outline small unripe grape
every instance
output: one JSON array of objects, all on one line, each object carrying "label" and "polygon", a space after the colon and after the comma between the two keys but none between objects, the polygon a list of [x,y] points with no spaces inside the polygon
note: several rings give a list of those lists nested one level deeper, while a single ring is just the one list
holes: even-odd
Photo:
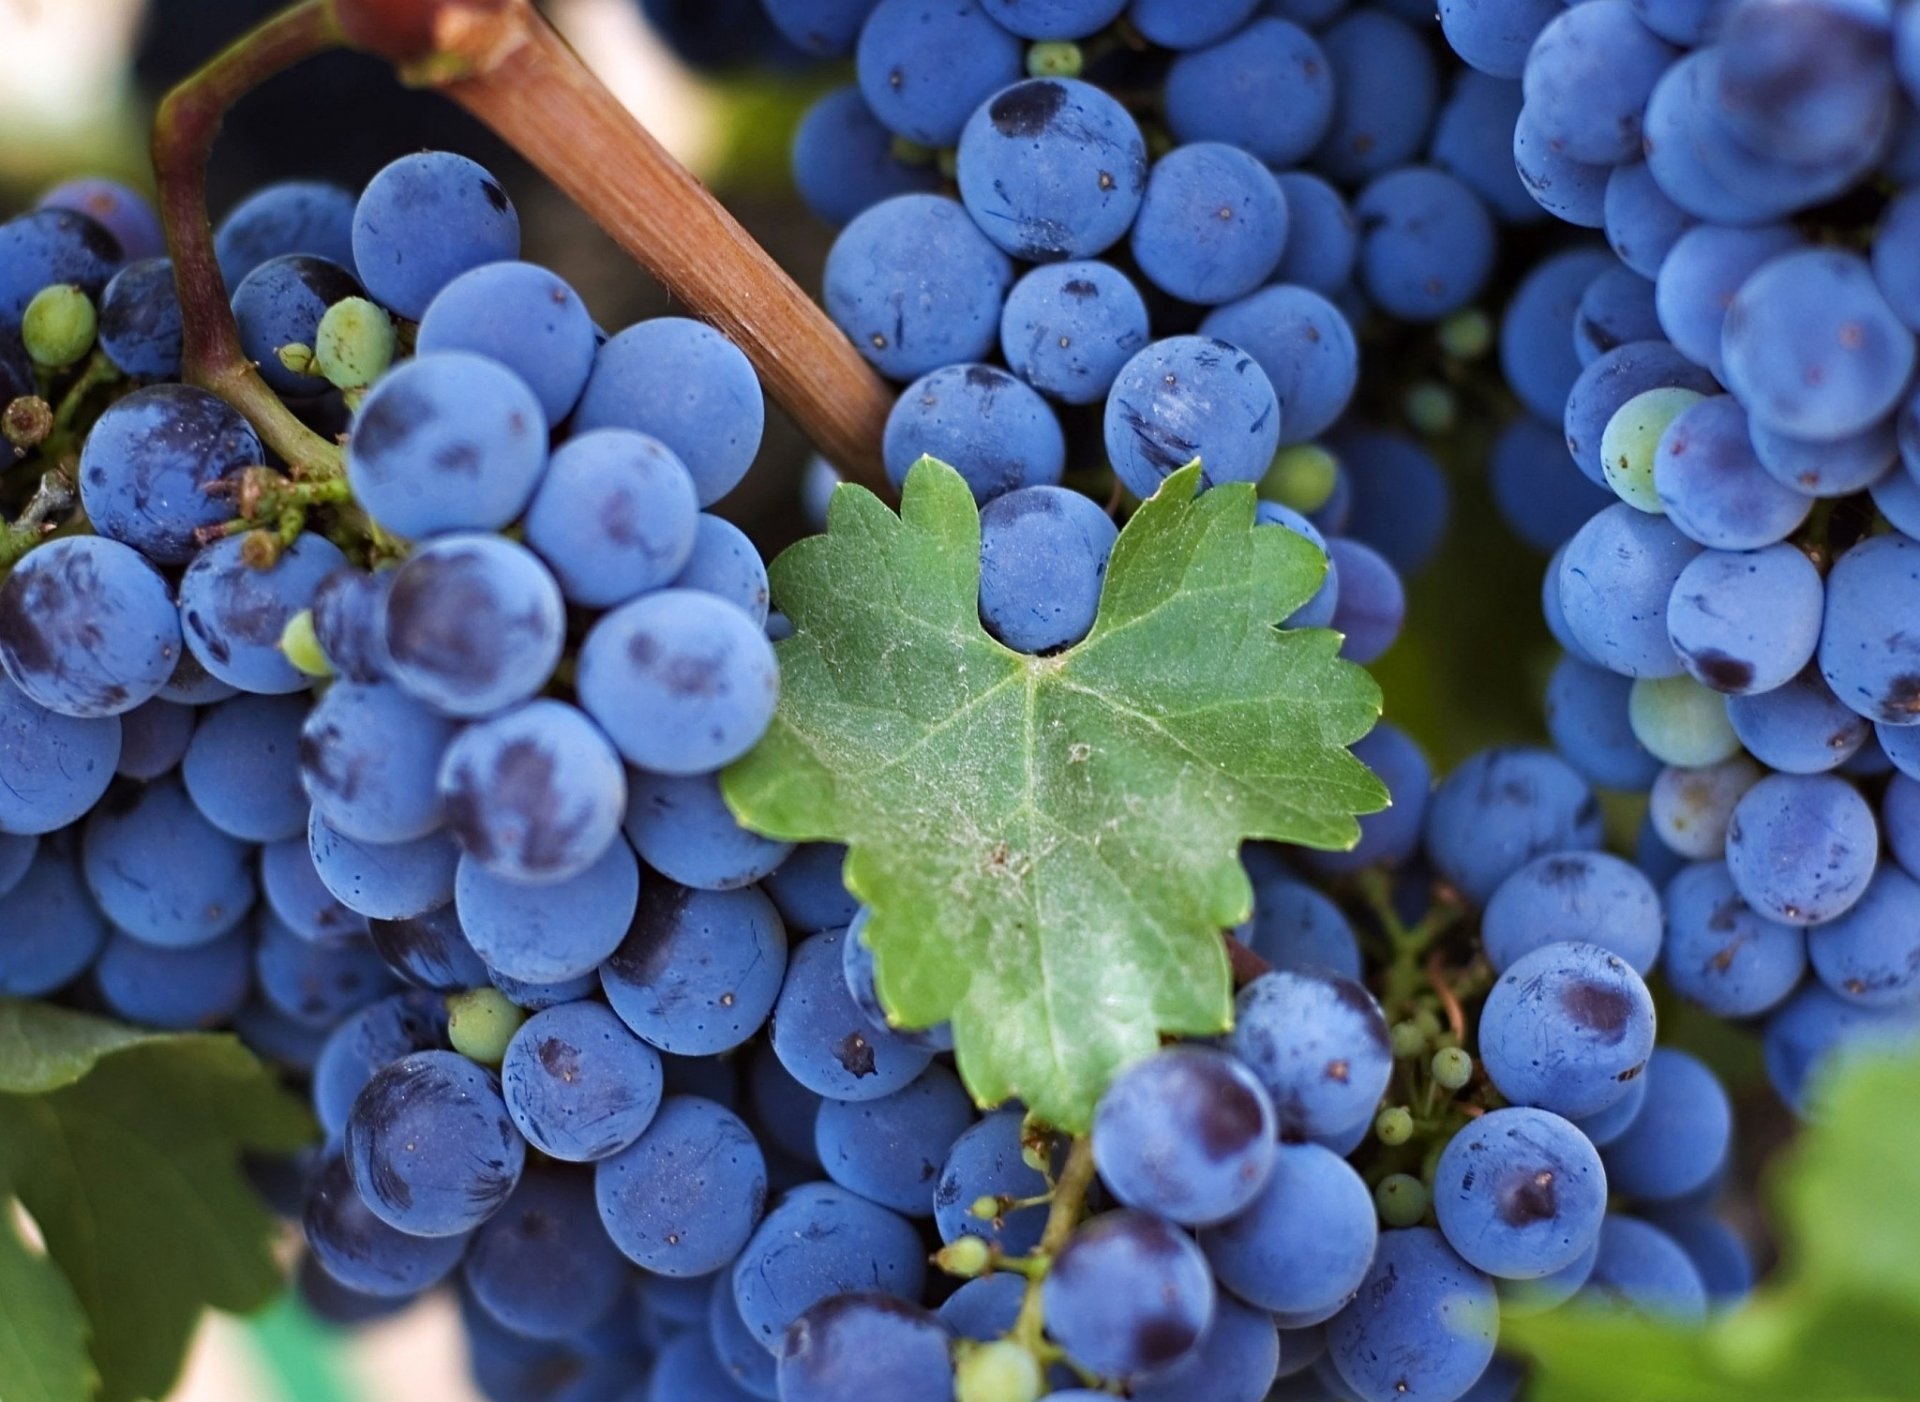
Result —
[{"label": "small unripe grape", "polygon": [[446,1001],[449,1015],[448,1036],[452,1048],[478,1064],[499,1065],[514,1034],[528,1015],[493,987],[485,987],[448,995]]},{"label": "small unripe grape", "polygon": [[1393,1056],[1397,1059],[1410,1060],[1425,1054],[1429,1043],[1429,1035],[1416,1021],[1406,1020],[1394,1024],[1390,1031],[1390,1039]]},{"label": "small unripe grape", "polygon": [[97,314],[92,302],[79,287],[68,284],[54,284],[40,290],[26,306],[21,329],[22,342],[29,355],[36,363],[51,369],[64,369],[78,362],[93,345],[97,326]]},{"label": "small unripe grape", "polygon": [[1391,1147],[1407,1143],[1412,1137],[1414,1126],[1413,1118],[1409,1109],[1403,1106],[1393,1106],[1382,1109],[1375,1120],[1375,1134],[1382,1143]]},{"label": "small unripe grape", "polygon": [[281,651],[295,668],[307,676],[322,678],[330,677],[333,673],[331,665],[315,634],[311,610],[301,610],[289,619],[283,630],[280,642]]},{"label": "small unripe grape", "polygon": [[1447,433],[1455,426],[1458,416],[1458,404],[1452,392],[1444,386],[1434,383],[1421,383],[1408,390],[1404,407],[1409,424],[1422,435],[1435,436]]},{"label": "small unripe grape", "polygon": [[969,1210],[971,1215],[979,1220],[990,1221],[1000,1216],[1002,1208],[998,1198],[990,1195],[982,1195],[973,1202]]},{"label": "small unripe grape", "polygon": [[1464,1087],[1471,1078],[1473,1071],[1473,1059],[1467,1052],[1458,1047],[1446,1047],[1435,1052],[1431,1062],[1431,1073],[1436,1083],[1448,1091],[1456,1091]]},{"label": "small unripe grape", "polygon": [[1459,359],[1476,359],[1486,354],[1492,347],[1494,335],[1492,322],[1485,312],[1474,307],[1449,316],[1439,327],[1439,340],[1444,353]]},{"label": "small unripe grape", "polygon": [[1684,768],[1704,768],[1726,760],[1741,752],[1741,743],[1727,715],[1724,697],[1687,674],[1664,678],[1642,678],[1635,680],[1629,694],[1628,718],[1633,735],[1660,762]]},{"label": "small unripe grape", "polygon": [[956,1402],[1034,1402],[1043,1394],[1044,1379],[1037,1361],[1025,1348],[1008,1340],[999,1340],[966,1350],[959,1359],[956,1374]]},{"label": "small unripe grape", "polygon": [[1079,45],[1071,41],[1043,41],[1032,44],[1027,52],[1026,65],[1029,76],[1035,78],[1053,77],[1078,78],[1084,67],[1084,55]]},{"label": "small unripe grape", "polygon": [[392,321],[386,311],[364,297],[347,297],[327,308],[316,331],[313,360],[320,374],[341,390],[352,390],[372,385],[391,365],[395,351],[395,335]]},{"label": "small unripe grape", "polygon": [[1429,1199],[1428,1190],[1420,1179],[1407,1174],[1392,1174],[1382,1180],[1374,1190],[1376,1206],[1382,1220],[1388,1227],[1403,1228],[1417,1225],[1425,1215]]},{"label": "small unripe grape", "polygon": [[1340,469],[1338,459],[1326,449],[1316,444],[1306,443],[1282,447],[1275,455],[1258,488],[1259,496],[1303,513],[1310,513],[1325,505],[1338,485]]},{"label": "small unripe grape", "polygon": [[992,1250],[983,1238],[971,1235],[962,1235],[936,1253],[935,1262],[944,1272],[963,1278],[974,1278],[986,1273],[992,1262]]},{"label": "small unripe grape", "polygon": [[1620,499],[1646,513],[1665,514],[1654,486],[1654,459],[1661,436],[1674,419],[1705,396],[1681,387],[1663,387],[1645,391],[1626,401],[1614,414],[1602,432],[1601,457],[1605,480]]}]

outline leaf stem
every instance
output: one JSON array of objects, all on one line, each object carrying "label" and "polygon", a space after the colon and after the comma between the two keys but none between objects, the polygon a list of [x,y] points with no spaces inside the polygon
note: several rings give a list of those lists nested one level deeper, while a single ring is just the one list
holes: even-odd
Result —
[{"label": "leaf stem", "polygon": [[346,40],[401,65],[408,80],[443,91],[515,147],[697,315],[711,322],[748,355],[769,391],[841,473],[892,500],[879,451],[892,393],[829,318],[692,175],[679,165],[599,81],[527,0],[333,0]]},{"label": "leaf stem", "polygon": [[302,0],[236,41],[165,97],[156,116],[152,146],[160,215],[164,226],[182,312],[182,380],[215,393],[242,413],[297,476],[319,479],[342,475],[341,449],[305,426],[278,398],[240,348],[227,290],[215,257],[207,207],[207,160],[225,115],[242,95],[303,59],[339,45],[343,37],[328,0]]}]

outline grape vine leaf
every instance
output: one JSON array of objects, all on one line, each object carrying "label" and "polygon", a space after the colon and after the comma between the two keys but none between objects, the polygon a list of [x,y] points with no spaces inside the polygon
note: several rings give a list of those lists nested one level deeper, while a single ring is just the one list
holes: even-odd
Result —
[{"label": "grape vine leaf", "polygon": [[[51,1005],[0,1000],[0,1214],[24,1208],[46,1244],[45,1269],[57,1270],[78,1313],[67,1322],[89,1335],[98,1389],[49,1393],[56,1400],[95,1396],[105,1402],[163,1397],[171,1389],[203,1305],[244,1312],[269,1302],[283,1282],[271,1252],[277,1226],[242,1174],[242,1151],[292,1151],[313,1137],[308,1113],[235,1038],[223,1035],[148,1033]],[[63,1361],[73,1338],[71,1327],[25,1334],[24,1352],[0,1346],[0,1398],[33,1397],[36,1375],[72,1380]]]},{"label": "grape vine leaf", "polygon": [[1256,529],[1254,489],[1230,484],[1197,495],[1198,464],[1178,471],[1133,515],[1114,548],[1092,633],[1057,656],[1023,656],[994,641],[978,621],[979,511],[954,469],[924,458],[908,474],[899,515],[856,485],[836,489],[826,533],[791,546],[771,567],[774,597],[796,629],[779,647],[783,694],[768,736],[723,778],[726,797],[746,825],[782,839],[846,842],[848,888],[869,907],[881,1000],[902,1027],[952,1021],[960,1073],[982,1104],[1018,1097],[1042,1118],[1068,1131],[1085,1129],[1098,1095],[1118,1068],[1156,1049],[1160,1033],[1211,1034],[1230,1026],[1233,988],[1220,931],[1247,918],[1252,892],[1236,852],[1246,837],[1339,848],[1357,840],[1355,815],[1384,806],[1384,788],[1347,750],[1379,717],[1380,693],[1363,670],[1339,659],[1336,633],[1275,627],[1317,589],[1325,569],[1318,552],[1288,530]]},{"label": "grape vine leaf", "polygon": [[0,1396],[11,1402],[86,1402],[93,1397],[98,1378],[87,1352],[88,1323],[70,1286],[53,1262],[29,1249],[5,1203],[0,1203]]}]

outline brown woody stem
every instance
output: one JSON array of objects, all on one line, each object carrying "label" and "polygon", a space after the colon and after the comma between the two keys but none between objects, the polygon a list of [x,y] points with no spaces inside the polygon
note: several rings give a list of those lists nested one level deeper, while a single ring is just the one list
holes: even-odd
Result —
[{"label": "brown woody stem", "polygon": [[679,165],[621,105],[526,0],[333,0],[346,40],[401,65],[411,79],[446,93],[523,154],[697,315],[712,323],[748,355],[766,387],[833,464],[851,478],[890,496],[880,457],[882,430],[893,396],[835,325],[692,175]]}]

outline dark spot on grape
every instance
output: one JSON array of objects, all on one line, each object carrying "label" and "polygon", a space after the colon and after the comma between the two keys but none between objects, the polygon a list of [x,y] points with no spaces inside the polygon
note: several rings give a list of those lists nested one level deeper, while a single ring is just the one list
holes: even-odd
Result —
[{"label": "dark spot on grape", "polygon": [[1540,865],[1541,876],[1547,885],[1558,888],[1583,885],[1590,875],[1590,863],[1586,857],[1579,855],[1561,855],[1548,858]]},{"label": "dark spot on grape", "polygon": [[453,442],[445,445],[435,451],[433,458],[435,469],[444,474],[455,474],[475,479],[479,473],[481,455],[475,444],[464,442]]},{"label": "dark spot on grape", "polygon": [[871,1044],[864,1035],[856,1031],[849,1034],[833,1047],[832,1052],[835,1058],[847,1072],[857,1079],[876,1074],[875,1055]]},{"label": "dark spot on grape", "polygon": [[1570,1018],[1580,1026],[1606,1036],[1610,1042],[1618,1042],[1624,1037],[1631,1020],[1633,1003],[1627,992],[1620,988],[1588,980],[1579,980],[1568,985],[1561,993],[1562,1006]]},{"label": "dark spot on grape", "polygon": [[1200,1112],[1195,1126],[1204,1149],[1211,1160],[1220,1161],[1240,1152],[1260,1136],[1264,1120],[1260,1100],[1238,1080],[1227,1079],[1199,1096]]},{"label": "dark spot on grape", "polygon": [[621,982],[645,986],[662,983],[675,957],[674,941],[684,910],[694,896],[690,890],[668,880],[649,878],[642,882],[636,911],[623,942],[606,963]]},{"label": "dark spot on grape", "polygon": [[1717,649],[1707,648],[1688,655],[1696,675],[1712,689],[1725,693],[1741,693],[1751,686],[1755,672],[1754,665]]},{"label": "dark spot on grape", "polygon": [[1075,301],[1080,302],[1098,298],[1100,294],[1098,285],[1088,279],[1069,279],[1060,289],[1062,295]]},{"label": "dark spot on grape", "polygon": [[1169,1364],[1191,1350],[1199,1336],[1190,1321],[1176,1314],[1151,1318],[1141,1322],[1138,1337],[1138,1355],[1143,1362],[1143,1371],[1150,1371]]},{"label": "dark spot on grape", "polygon": [[1510,1185],[1500,1198],[1498,1212],[1499,1218],[1509,1226],[1520,1228],[1553,1220],[1557,1212],[1557,1194],[1555,1174],[1544,1169],[1526,1175],[1517,1183]]},{"label": "dark spot on grape", "polygon": [[995,129],[1005,136],[1018,138],[1039,136],[1049,126],[1066,102],[1069,91],[1059,83],[1041,80],[1020,83],[1004,91],[992,101],[987,113]]},{"label": "dark spot on grape", "polygon": [[380,394],[371,397],[362,410],[354,428],[351,446],[358,465],[380,472],[379,459],[402,448],[419,426],[431,417],[431,405],[402,379],[384,384]]},{"label": "dark spot on grape", "polygon": [[510,209],[510,202],[502,186],[490,179],[484,179],[480,182],[483,195],[491,206],[498,212],[505,213]]},{"label": "dark spot on grape", "polygon": [[580,1073],[580,1054],[578,1049],[556,1037],[551,1037],[540,1040],[536,1053],[539,1063],[550,1077],[571,1084]]}]

